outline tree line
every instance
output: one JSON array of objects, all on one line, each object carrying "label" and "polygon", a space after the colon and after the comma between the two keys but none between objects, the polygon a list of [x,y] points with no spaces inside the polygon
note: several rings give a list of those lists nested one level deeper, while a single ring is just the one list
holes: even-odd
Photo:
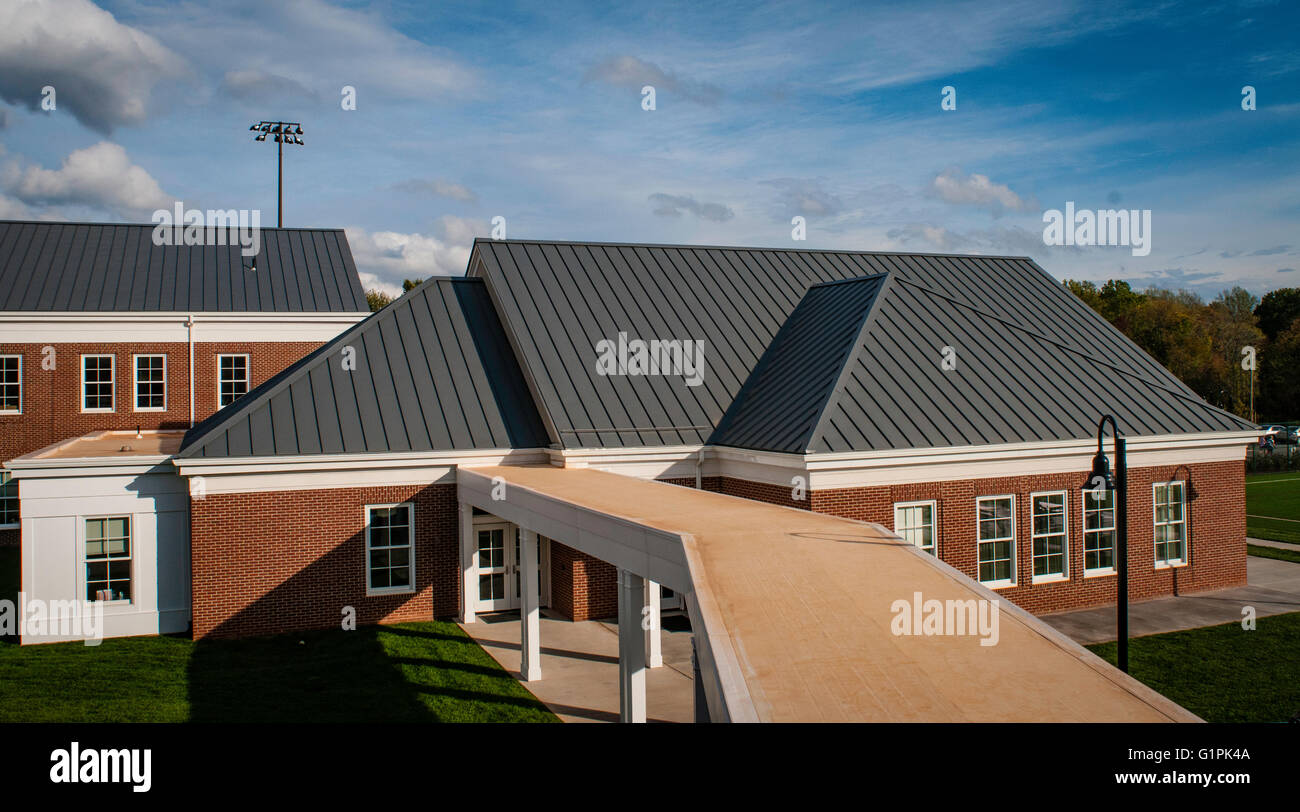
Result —
[{"label": "tree line", "polygon": [[[1225,290],[1208,303],[1194,293],[1184,290],[1174,291],[1152,287],[1137,293],[1123,280],[1111,280],[1098,287],[1094,282],[1066,280],[1065,286],[1210,403],[1257,422],[1276,422],[1300,419],[1300,288],[1281,288],[1259,298],[1239,286]],[[1253,379],[1244,362],[1253,357],[1255,367]]]}]

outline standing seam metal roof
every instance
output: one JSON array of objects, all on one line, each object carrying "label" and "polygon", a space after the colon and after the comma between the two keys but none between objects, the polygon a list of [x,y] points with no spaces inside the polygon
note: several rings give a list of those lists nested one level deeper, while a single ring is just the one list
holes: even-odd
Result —
[{"label": "standing seam metal roof", "polygon": [[227,457],[524,448],[546,447],[549,440],[481,280],[432,278],[190,430],[179,457]]},{"label": "standing seam metal roof", "polygon": [[[562,445],[567,448],[675,445],[720,441],[723,420],[775,338],[809,290],[822,283],[888,274],[893,295],[886,296],[874,327],[856,357],[873,359],[873,365],[845,367],[844,396],[828,404],[812,450],[854,450],[1085,438],[1095,430],[1097,404],[1107,404],[1130,434],[1161,434],[1250,428],[1250,424],[1208,404],[1028,258],[628,244],[477,240],[469,272],[485,279],[521,365]],[[705,342],[706,370],[703,385],[689,388],[681,376],[603,376],[596,371],[596,344],[623,332],[640,339],[690,339]],[[824,378],[792,378],[760,399],[770,424],[818,399]],[[941,333],[956,336],[939,344],[957,348],[960,374],[941,379],[933,345]],[[783,436],[763,435],[762,447],[795,447],[797,430]],[[881,393],[902,382],[909,386],[890,398]],[[1006,389],[1012,379],[1021,381],[1014,393]]]},{"label": "standing seam metal roof", "polygon": [[236,229],[212,229],[207,237],[224,237],[228,245],[155,246],[152,225],[0,221],[0,312],[367,312],[369,307],[343,230],[261,228],[259,252],[253,257],[243,257]]}]

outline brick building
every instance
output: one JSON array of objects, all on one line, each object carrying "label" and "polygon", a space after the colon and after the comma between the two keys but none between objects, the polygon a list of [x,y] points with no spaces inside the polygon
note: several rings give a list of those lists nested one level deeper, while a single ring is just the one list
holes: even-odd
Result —
[{"label": "brick building", "polygon": [[[369,313],[344,234],[334,230],[263,229],[258,254],[245,258],[235,239],[194,246],[154,245],[152,226],[0,221],[0,462],[98,430],[185,430],[266,380]],[[0,469],[0,544],[18,544],[18,483]]]},{"label": "brick building", "polygon": [[[1112,413],[1128,441],[1129,559],[1132,597],[1141,599],[1245,583],[1243,454],[1257,427],[1202,400],[1027,258],[478,240],[465,278],[429,280],[387,308],[341,333],[196,426],[137,453],[104,434],[9,462],[19,479],[46,483],[39,500],[107,484],[129,467],[180,483],[157,488],[189,496],[184,568],[187,619],[196,638],[334,626],[351,613],[362,624],[518,609],[522,568],[518,527],[458,495],[458,472],[477,466],[537,464],[602,470],[880,524],[1009,600],[1037,614],[1115,601],[1115,494],[1087,486],[1101,415]],[[537,574],[541,602],[574,619],[608,616],[617,608],[615,566],[553,539],[541,538]]]}]

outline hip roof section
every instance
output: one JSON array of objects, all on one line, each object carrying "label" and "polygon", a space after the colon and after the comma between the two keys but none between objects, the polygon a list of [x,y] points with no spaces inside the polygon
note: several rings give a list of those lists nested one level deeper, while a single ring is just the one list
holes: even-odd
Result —
[{"label": "hip roof section", "polygon": [[[1250,429],[1250,424],[1202,402],[1190,389],[1028,258],[753,248],[566,242],[477,240],[470,261],[470,274],[484,278],[539,405],[563,448],[604,448],[702,444],[714,440],[782,450],[864,450],[1090,437],[1102,407],[1116,415],[1125,433],[1161,435],[1203,430]],[[764,374],[752,382],[764,396],[735,401],[796,309],[815,285],[886,274],[897,294],[879,301],[881,327],[853,352],[854,368],[841,367],[843,392],[832,405],[825,384],[838,346],[819,351],[816,329],[796,343],[799,362],[787,363],[779,386]],[[703,341],[705,368],[700,386],[689,386],[684,375],[607,375],[598,368],[599,343],[622,333],[629,339]],[[805,426],[773,428],[784,416],[803,414],[819,399],[827,403],[814,437]],[[852,323],[835,298],[863,291],[847,285],[822,302],[827,315]],[[959,375],[936,379],[942,346],[955,348]],[[750,410],[744,439],[737,434],[740,414],[723,423],[732,407]],[[877,400],[868,396],[883,386],[897,393]],[[826,328],[825,340],[838,343],[844,334]],[[790,330],[813,329],[795,320]],[[870,362],[871,375],[856,367]]]},{"label": "hip roof section", "polygon": [[168,312],[355,313],[369,310],[345,234],[341,230],[259,228],[257,255],[244,257],[238,228],[205,229],[205,241],[224,245],[155,245],[153,225],[0,221],[0,312]]},{"label": "hip roof section", "polygon": [[193,428],[187,435],[179,457],[249,457],[544,447],[550,442],[481,280],[442,278],[429,280]]}]

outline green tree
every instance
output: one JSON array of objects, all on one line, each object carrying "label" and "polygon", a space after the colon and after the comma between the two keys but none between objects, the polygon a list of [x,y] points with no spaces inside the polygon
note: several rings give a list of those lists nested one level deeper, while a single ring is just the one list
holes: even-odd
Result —
[{"label": "green tree", "polygon": [[376,289],[371,289],[366,291],[366,298],[371,312],[377,312],[385,307],[393,301],[392,297]]},{"label": "green tree", "polygon": [[410,291],[422,283],[422,279],[416,278],[418,279],[405,279],[403,282],[403,293]]},{"label": "green tree", "polygon": [[1283,288],[1265,294],[1255,309],[1254,313],[1258,321],[1258,325],[1268,339],[1272,342],[1282,332],[1288,329],[1300,315],[1300,288]]}]

